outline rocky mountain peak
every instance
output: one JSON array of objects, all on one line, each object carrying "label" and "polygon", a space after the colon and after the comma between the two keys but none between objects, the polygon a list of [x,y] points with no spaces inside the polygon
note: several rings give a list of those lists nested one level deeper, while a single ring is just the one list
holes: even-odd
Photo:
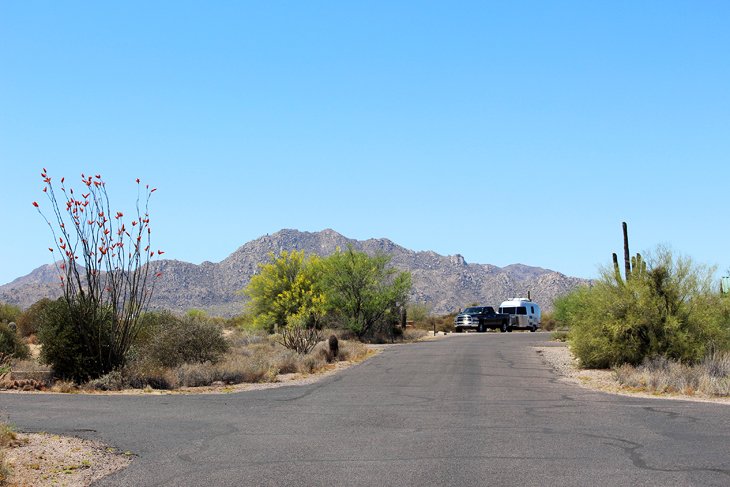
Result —
[{"label": "rocky mountain peak", "polygon": [[[382,238],[360,241],[348,238],[331,229],[326,229],[319,232],[305,232],[292,229],[283,229],[275,233],[268,234],[246,243],[219,263],[205,262],[199,265],[173,260],[160,260],[152,264],[155,272],[162,272],[162,277],[156,282],[152,308],[183,312],[193,308],[203,309],[214,315],[231,316],[242,312],[246,298],[240,292],[248,283],[260,263],[268,261],[270,253],[278,254],[282,250],[302,250],[307,254],[327,255],[351,245],[357,250],[371,254],[384,253],[391,257],[391,266],[411,272],[414,284],[411,299],[430,305],[434,313],[446,313],[454,311],[472,302],[495,305],[513,296],[526,295],[529,290],[533,298],[545,309],[551,309],[553,299],[586,281],[546,269],[517,264],[501,268],[488,264],[467,263],[462,255],[443,256],[432,251],[413,251],[400,246],[388,239]],[[44,297],[54,297],[59,295],[55,265],[51,264],[37,268],[29,274],[0,287],[0,300],[25,307]]]}]

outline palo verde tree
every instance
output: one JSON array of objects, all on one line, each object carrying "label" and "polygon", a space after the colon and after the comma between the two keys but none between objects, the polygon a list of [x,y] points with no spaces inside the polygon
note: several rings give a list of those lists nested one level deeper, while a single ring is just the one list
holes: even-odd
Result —
[{"label": "palo verde tree", "polygon": [[140,330],[142,313],[150,301],[154,287],[154,276],[150,275],[150,259],[164,252],[152,250],[150,220],[148,208],[151,195],[157,189],[143,188],[137,178],[136,211],[131,220],[125,221],[124,212],[112,210],[105,182],[100,175],[90,176],[81,175],[82,192],[65,186],[65,178],[60,178],[60,194],[57,195],[51,178],[44,167],[41,176],[45,184],[43,191],[48,197],[50,216],[46,215],[38,202],[32,202],[51,229],[55,246],[48,248],[54,255],[63,296],[54,312],[47,313],[39,331],[39,338],[43,346],[43,358],[52,365],[57,375],[81,381],[100,376],[124,364],[129,350]]},{"label": "palo verde tree", "polygon": [[257,274],[253,276],[243,292],[250,298],[248,305],[249,310],[254,316],[254,324],[271,332],[276,328],[284,328],[293,321],[302,322],[308,328],[317,328],[320,320],[324,313],[324,295],[319,285],[319,257],[315,256],[306,257],[303,251],[282,251],[279,255],[269,254],[269,262],[259,265]]},{"label": "palo verde tree", "polygon": [[269,254],[269,263],[259,264],[259,272],[252,277],[244,292],[250,299],[248,306],[254,317],[254,325],[264,328],[271,332],[278,332],[281,344],[302,354],[310,352],[320,339],[319,324],[325,312],[325,296],[321,289],[319,275],[321,266],[319,257],[315,256],[306,257],[303,251],[282,251],[279,255]]},{"label": "palo verde tree", "polygon": [[329,311],[340,316],[348,328],[360,337],[371,334],[378,326],[397,322],[400,316],[396,312],[399,306],[405,306],[411,287],[411,275],[407,272],[401,272],[389,266],[390,257],[386,255],[371,256],[363,252],[358,252],[349,245],[346,251],[339,250],[323,261],[322,282],[327,298],[327,306]]}]

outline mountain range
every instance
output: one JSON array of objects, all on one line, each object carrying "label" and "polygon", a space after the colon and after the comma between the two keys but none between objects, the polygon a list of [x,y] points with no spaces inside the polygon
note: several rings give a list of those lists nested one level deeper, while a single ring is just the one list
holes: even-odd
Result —
[{"label": "mountain range", "polygon": [[[498,306],[500,302],[509,298],[529,294],[545,310],[550,310],[555,298],[588,281],[538,267],[516,264],[500,268],[489,264],[467,263],[461,255],[443,256],[431,251],[413,251],[400,246],[385,238],[361,241],[348,238],[330,229],[317,232],[308,232],[286,229],[246,243],[221,262],[215,263],[206,261],[199,265],[175,260],[159,260],[152,263],[155,273],[161,272],[162,276],[157,279],[151,308],[183,312],[190,309],[202,309],[214,315],[227,317],[242,313],[246,299],[239,291],[245,287],[257,269],[258,264],[267,261],[271,252],[277,254],[283,250],[303,250],[308,254],[328,255],[349,245],[368,254],[383,253],[391,256],[391,263],[395,268],[410,271],[413,278],[412,301],[427,304],[435,314],[447,314],[474,303]],[[50,264],[38,268],[28,274],[0,287],[0,301],[26,308],[43,297],[58,297],[60,293],[55,266]]]}]

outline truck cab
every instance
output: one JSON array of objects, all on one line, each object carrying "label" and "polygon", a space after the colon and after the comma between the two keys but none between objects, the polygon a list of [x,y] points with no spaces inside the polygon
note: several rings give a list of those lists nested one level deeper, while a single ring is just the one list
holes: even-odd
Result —
[{"label": "truck cab", "polygon": [[526,298],[513,298],[502,303],[499,308],[499,312],[510,316],[510,326],[515,329],[528,329],[533,333],[541,326],[541,313],[540,306],[536,303]]},{"label": "truck cab", "polygon": [[493,307],[489,306],[474,306],[467,308],[456,316],[454,322],[455,332],[460,333],[469,329],[475,330],[478,332],[484,332],[489,329],[499,329],[502,331],[510,331],[509,326],[510,317],[504,314],[496,313]]}]

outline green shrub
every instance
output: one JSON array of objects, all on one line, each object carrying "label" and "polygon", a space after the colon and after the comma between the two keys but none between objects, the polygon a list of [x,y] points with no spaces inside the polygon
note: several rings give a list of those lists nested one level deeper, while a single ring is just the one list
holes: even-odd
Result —
[{"label": "green shrub", "polygon": [[41,361],[51,366],[56,377],[82,383],[110,372],[117,365],[111,354],[111,333],[113,316],[109,308],[89,305],[80,300],[69,304],[63,298],[46,304],[40,314],[40,324],[38,330],[38,340],[42,346],[41,351]]},{"label": "green shrub", "polygon": [[11,355],[17,359],[27,359],[30,355],[30,351],[28,346],[20,337],[20,336],[5,323],[0,323],[0,355]]},{"label": "green shrub", "polygon": [[15,305],[0,303],[0,323],[5,323],[16,322],[21,313],[21,309]]},{"label": "green shrub", "polygon": [[89,381],[84,387],[90,390],[115,391],[122,390],[130,386],[125,371],[120,369],[116,369],[96,379]]},{"label": "green shrub", "polygon": [[41,323],[43,314],[48,306],[50,306],[53,301],[47,298],[43,298],[32,305],[18,316],[16,321],[18,333],[23,337],[26,337],[37,334]]},{"label": "green shrub", "polygon": [[202,363],[208,361],[213,363],[218,362],[229,349],[229,344],[223,336],[221,328],[205,319],[187,317],[177,318],[171,315],[166,315],[165,319],[156,324],[154,334],[140,352],[144,360],[149,360],[153,363],[166,367],[176,367],[184,363]]},{"label": "green shrub", "polygon": [[639,365],[646,358],[664,357],[687,363],[701,361],[711,349],[727,350],[730,346],[730,300],[712,291],[712,269],[694,265],[688,258],[674,258],[668,250],[660,249],[645,272],[633,274],[626,282],[617,279],[614,272],[604,271],[602,277],[591,287],[581,287],[555,302],[555,319],[570,326],[569,341],[571,348],[583,367],[603,368],[625,364]]},{"label": "green shrub", "polygon": [[432,305],[424,302],[419,302],[417,303],[409,303],[407,307],[407,311],[406,315],[408,321],[412,321],[414,324],[414,326],[418,326],[426,322],[431,314]]}]

